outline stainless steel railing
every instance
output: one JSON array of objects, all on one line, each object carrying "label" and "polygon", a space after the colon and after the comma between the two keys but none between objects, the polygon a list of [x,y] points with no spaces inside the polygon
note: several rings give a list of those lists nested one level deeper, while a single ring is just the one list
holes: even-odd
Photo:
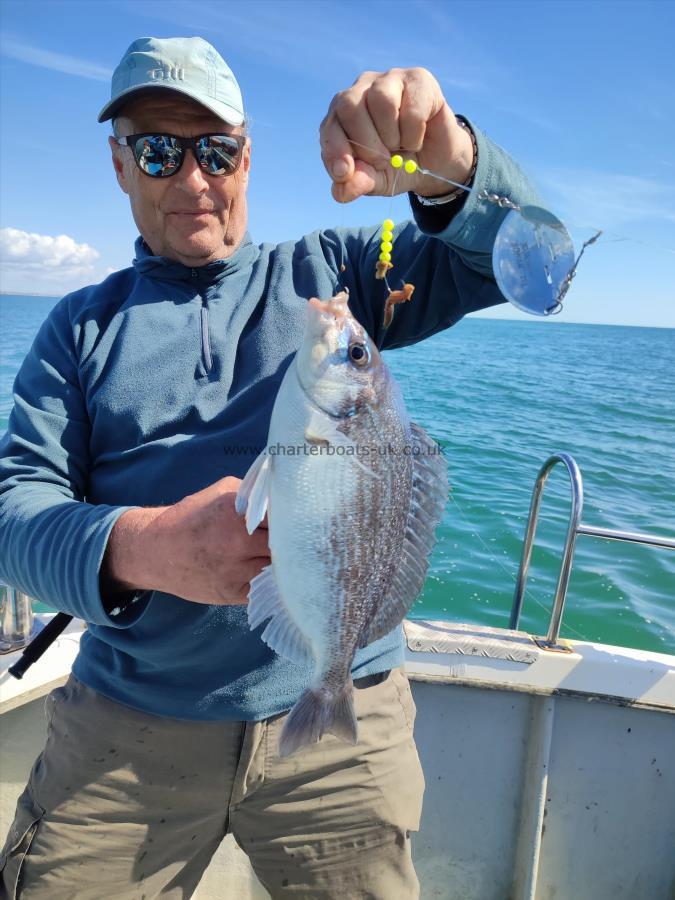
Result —
[{"label": "stainless steel railing", "polygon": [[547,636],[544,640],[538,641],[539,645],[549,650],[564,651],[568,649],[558,642],[577,538],[580,534],[613,540],[645,544],[675,550],[675,539],[660,536],[593,527],[581,523],[583,508],[583,483],[580,469],[572,456],[563,452],[558,452],[549,457],[539,471],[533,492],[510,619],[510,629],[517,629],[519,625],[535,534],[544,486],[551,471],[556,464],[561,463],[566,466],[570,479],[572,498],[572,506],[563,553],[561,568],[556,589]]},{"label": "stainless steel railing", "polygon": [[29,643],[33,631],[34,617],[31,598],[26,594],[0,580],[0,653],[12,652],[25,646]]}]

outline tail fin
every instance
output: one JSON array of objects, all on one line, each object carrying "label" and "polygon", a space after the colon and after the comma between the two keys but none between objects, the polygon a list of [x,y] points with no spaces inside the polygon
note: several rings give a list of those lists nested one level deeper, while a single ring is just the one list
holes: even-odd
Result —
[{"label": "tail fin", "polygon": [[328,732],[351,744],[356,744],[358,737],[358,726],[353,704],[353,692],[351,678],[343,690],[338,696],[329,693],[325,688],[305,691],[292,709],[284,725],[279,741],[279,755],[283,757],[288,756],[300,748],[318,742],[324,733]]}]

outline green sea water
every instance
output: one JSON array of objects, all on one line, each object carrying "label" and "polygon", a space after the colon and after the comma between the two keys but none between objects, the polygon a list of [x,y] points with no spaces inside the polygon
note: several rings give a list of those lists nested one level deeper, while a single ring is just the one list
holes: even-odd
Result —
[{"label": "green sea water", "polygon": [[[423,594],[412,609],[412,616],[507,626],[532,489],[539,467],[553,451],[571,452],[581,468],[585,490],[584,523],[616,529],[658,533],[675,539],[675,330],[568,324],[557,321],[510,321],[469,318],[447,331],[413,347],[384,355],[402,387],[411,416],[442,444],[449,462],[452,490]],[[579,536],[561,635],[566,637],[675,653],[675,552]],[[546,633],[571,503],[567,473],[558,466],[548,479],[520,627],[537,634]],[[11,406],[13,378],[55,299],[0,295],[0,433],[5,431]]]}]

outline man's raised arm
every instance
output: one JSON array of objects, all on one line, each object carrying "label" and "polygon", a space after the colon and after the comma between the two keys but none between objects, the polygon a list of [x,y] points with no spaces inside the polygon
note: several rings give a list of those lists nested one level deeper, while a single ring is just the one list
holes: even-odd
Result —
[{"label": "man's raised arm", "polygon": [[[477,197],[481,191],[508,197],[519,204],[538,203],[537,193],[515,161],[468,120],[455,116],[434,77],[427,70],[415,68],[363,73],[351,88],[336,95],[320,128],[322,159],[332,181],[332,196],[344,203],[365,195],[409,194],[414,222],[404,221],[395,225],[388,282],[394,290],[409,282],[415,285],[414,300],[397,307],[391,327],[383,328],[386,293],[383,282],[374,278],[381,250],[379,230],[343,231],[335,235],[337,261],[343,253],[337,245],[344,241],[344,254],[349,264],[343,280],[350,286],[350,305],[381,348],[387,349],[413,343],[455,323],[467,313],[505,302],[497,286],[492,269],[492,250],[499,227],[508,210]],[[427,170],[474,189],[470,192],[459,190],[436,178],[391,167],[391,154],[397,152]],[[425,199],[448,201],[424,205]]]}]

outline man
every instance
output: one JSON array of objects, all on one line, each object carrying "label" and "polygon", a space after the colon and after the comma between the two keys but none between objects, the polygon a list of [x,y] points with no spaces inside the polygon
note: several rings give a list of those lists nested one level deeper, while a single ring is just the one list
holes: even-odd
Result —
[{"label": "man", "polygon": [[[113,76],[112,96],[98,120],[114,119],[112,162],[139,229],[134,266],[62,299],[44,323],[15,383],[16,403],[4,441],[0,504],[0,575],[34,596],[89,623],[69,682],[47,698],[48,738],[19,803],[1,860],[8,896],[92,899],[190,896],[227,829],[231,830],[272,897],[407,899],[420,895],[410,855],[410,833],[418,828],[424,782],[412,735],[414,706],[403,670],[401,629],[358,652],[353,669],[360,740],[355,748],[330,735],[286,759],[277,758],[276,742],[285,717],[307,683],[307,669],[275,655],[246,624],[248,583],[270,560],[265,526],[249,537],[233,506],[238,484],[265,441],[276,390],[302,336],[307,297],[330,297],[340,284],[349,287],[351,308],[381,348],[405,346],[453,324],[467,312],[502,302],[491,272],[490,252],[503,211],[431,177],[401,175],[395,189],[409,191],[415,222],[404,223],[394,237],[394,270],[416,285],[414,301],[399,307],[388,330],[382,327],[386,292],[374,273],[380,252],[380,228],[318,232],[287,244],[254,246],[247,233],[246,192],[252,161],[241,96],[233,74],[213,48],[200,38],[142,39],[132,44]],[[473,126],[455,118],[432,74],[422,69],[394,69],[386,73],[367,72],[334,99],[321,126],[322,155],[337,201],[391,193],[394,175],[388,157],[401,147],[422,166],[455,181],[529,202],[533,194],[515,164]]]}]

